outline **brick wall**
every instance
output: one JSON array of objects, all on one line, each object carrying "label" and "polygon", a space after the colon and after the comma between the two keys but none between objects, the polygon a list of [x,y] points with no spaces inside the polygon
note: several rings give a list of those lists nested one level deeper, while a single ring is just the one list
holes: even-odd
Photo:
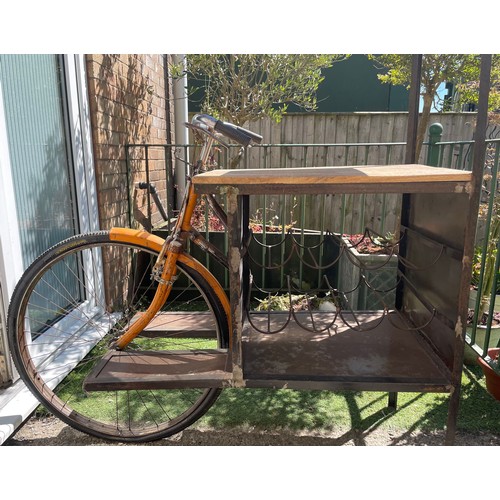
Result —
[{"label": "brick wall", "polygon": [[[126,144],[146,143],[151,144],[164,144],[173,142],[173,117],[169,110],[171,85],[165,81],[165,68],[166,60],[164,55],[131,55],[92,54],[87,56],[87,70],[90,106],[93,134],[94,154],[99,210],[100,225],[102,229],[108,229],[114,226],[129,226],[129,196],[135,206],[136,214],[146,213],[146,195],[144,191],[134,193],[133,186],[137,182],[146,180],[145,171],[144,150],[140,148],[131,151],[131,161],[130,192],[127,192]],[[150,156],[150,179],[155,185],[161,200],[166,203],[166,179],[164,151],[159,147]],[[159,221],[159,215],[153,206],[153,225]]]}]

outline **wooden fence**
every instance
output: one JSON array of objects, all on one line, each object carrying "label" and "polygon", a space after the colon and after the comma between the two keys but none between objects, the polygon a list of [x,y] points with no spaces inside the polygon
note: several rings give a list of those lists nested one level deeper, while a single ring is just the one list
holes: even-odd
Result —
[{"label": "wooden fence", "polygon": [[[278,124],[266,119],[250,123],[247,127],[263,136],[263,143],[270,146],[250,149],[243,168],[286,168],[323,166],[403,164],[407,129],[407,112],[383,113],[296,113],[284,116],[282,122]],[[251,209],[256,218],[265,218],[268,222],[272,218],[278,224],[294,225],[302,228],[347,233],[359,233],[368,225],[380,233],[395,232],[398,224],[400,197],[395,195],[348,195],[344,196],[303,197],[283,196],[253,197]],[[430,124],[438,121],[444,127],[443,141],[471,140],[474,126],[475,113],[431,114]],[[425,163],[427,150],[424,146],[418,163]]]},{"label": "wooden fence", "polygon": [[[284,116],[282,122],[277,124],[268,119],[264,119],[248,124],[248,128],[264,136],[264,143],[273,144],[338,143],[382,143],[405,142],[407,130],[407,112],[360,112],[358,113],[296,113]],[[429,124],[438,122],[444,127],[443,141],[471,140],[474,129],[475,113],[432,113]]]},{"label": "wooden fence", "polygon": [[[404,163],[407,122],[407,113],[402,112],[382,113],[296,113],[284,116],[282,122],[277,124],[267,118],[245,125],[263,136],[263,146],[251,148],[239,163],[237,168],[281,168],[354,165],[392,165]],[[400,198],[396,195],[367,195],[334,196],[254,196],[251,201],[251,214],[254,219],[267,225],[294,227],[300,229],[353,234],[362,232],[367,225],[379,233],[397,232]],[[431,115],[430,123],[438,122],[442,124],[444,131],[441,141],[468,140],[472,138],[475,118],[475,113],[448,113]],[[145,156],[140,151],[145,145],[138,145],[129,167],[129,172],[144,171]],[[231,157],[235,156],[235,149],[227,155],[221,154],[218,160],[220,168],[231,168]],[[427,147],[423,147],[419,163],[426,163]],[[190,145],[185,148],[190,150],[190,159],[195,156]],[[163,145],[167,148],[173,147],[180,151],[183,147]]]}]

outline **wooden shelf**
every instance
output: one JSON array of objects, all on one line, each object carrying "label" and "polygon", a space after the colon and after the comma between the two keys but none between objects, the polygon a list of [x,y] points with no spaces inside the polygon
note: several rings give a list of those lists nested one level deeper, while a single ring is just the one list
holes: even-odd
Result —
[{"label": "wooden shelf", "polygon": [[[283,332],[272,334],[259,333],[248,324],[244,327],[243,343],[243,378],[245,387],[260,387],[310,389],[402,391],[416,391],[449,392],[451,387],[450,375],[418,331],[402,329],[407,328],[396,313],[391,313],[391,318],[384,317],[381,322],[381,312],[355,313],[363,331],[350,328],[339,321],[337,328],[320,333],[307,332],[292,320]],[[83,387],[88,391],[134,390],[142,389],[169,389],[199,387],[226,387],[231,385],[233,375],[228,351],[221,349],[186,351],[110,351],[87,377]],[[286,313],[273,313],[272,328],[285,323],[287,319]],[[331,314],[316,313],[316,325],[331,321]],[[298,313],[300,324],[307,324],[309,313]],[[357,325],[354,316],[345,315],[349,325]],[[261,315],[261,324],[267,323],[266,315]]]},{"label": "wooden shelf", "polygon": [[216,327],[213,316],[210,312],[183,312],[159,312],[147,326],[141,335],[149,338],[160,337],[190,338],[190,337],[216,339]]},{"label": "wooden shelf", "polygon": [[[242,338],[243,360],[243,376],[247,387],[262,387],[307,389],[341,389],[393,391],[416,391],[449,392],[451,387],[450,375],[431,348],[418,331],[402,329],[407,328],[396,313],[391,313],[390,322],[388,317],[381,318],[381,312],[355,313],[364,331],[356,331],[341,323],[336,330],[314,333],[306,331],[292,320],[283,332],[275,334],[260,333],[247,324]],[[285,323],[287,314],[273,315],[273,327]],[[353,315],[345,315],[350,326],[356,325]],[[304,314],[300,320],[303,325],[307,323],[308,314]]]},{"label": "wooden shelf", "polygon": [[87,377],[83,386],[86,391],[105,391],[151,389],[174,389],[196,387],[222,387],[226,381],[231,379],[232,373],[228,370],[230,366],[227,350],[195,350],[191,351],[136,351],[110,351],[99,363]]},{"label": "wooden shelf", "polygon": [[221,387],[232,377],[230,360],[226,349],[174,350],[175,342],[185,338],[202,340],[216,338],[216,328],[212,314],[207,312],[186,312],[160,312],[140,335],[147,338],[172,339],[174,343],[164,350],[153,351],[111,350],[101,360],[87,377],[84,383],[85,390],[92,391],[154,389],[170,389],[192,387]]},{"label": "wooden shelf", "polygon": [[201,193],[214,192],[214,187],[232,186],[238,189],[239,194],[261,194],[277,192],[299,194],[314,193],[318,194],[325,193],[416,192],[451,192],[458,193],[468,191],[472,176],[471,172],[459,170],[433,167],[415,164],[382,166],[377,165],[361,166],[293,168],[214,170],[197,175],[193,179],[195,190]]}]

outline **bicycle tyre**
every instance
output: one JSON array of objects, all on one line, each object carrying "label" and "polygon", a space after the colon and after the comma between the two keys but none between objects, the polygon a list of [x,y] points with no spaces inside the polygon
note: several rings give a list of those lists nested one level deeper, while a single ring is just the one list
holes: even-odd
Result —
[{"label": "bicycle tyre", "polygon": [[[156,260],[157,252],[137,243],[112,241],[107,230],[89,234],[74,236],[50,248],[28,267],[14,291],[9,308],[8,329],[13,360],[22,379],[44,407],[67,424],[85,433],[110,441],[143,442],[164,438],[177,433],[194,423],[211,407],[221,392],[220,388],[196,389],[127,390],[86,393],[82,387],[83,380],[107,351],[110,340],[137,314],[146,307],[155,282],[146,277],[151,264]],[[177,331],[168,332],[169,326],[161,325],[166,331],[156,336],[150,332],[135,339],[127,349],[139,350],[227,348],[229,333],[228,319],[220,300],[201,274],[184,263],[177,262],[183,289],[172,292],[166,304],[154,319],[163,320],[176,309],[180,315],[195,315],[211,325],[201,338]],[[195,305],[201,312],[188,312]],[[122,280],[124,268],[127,272]],[[70,368],[70,374],[64,374]]]}]

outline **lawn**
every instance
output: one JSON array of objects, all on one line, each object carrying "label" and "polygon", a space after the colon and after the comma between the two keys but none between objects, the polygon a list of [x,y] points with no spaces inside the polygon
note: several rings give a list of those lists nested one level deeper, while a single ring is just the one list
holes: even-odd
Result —
[{"label": "lawn", "polygon": [[[447,416],[449,395],[438,393],[399,393],[398,398],[398,410],[392,413],[387,407],[387,393],[375,392],[341,392],[252,389],[226,389],[206,415],[194,425],[209,426],[214,428],[247,427],[262,430],[272,430],[287,429],[291,430],[326,431],[337,428],[350,428],[360,430],[379,428],[403,430],[439,430],[445,427]],[[464,367],[461,398],[458,421],[458,430],[471,432],[482,431],[500,434],[500,404],[487,393],[483,376],[479,367]]]},{"label": "lawn", "polygon": [[[234,428],[250,428],[258,430],[279,430],[327,432],[336,429],[372,430],[376,428],[410,432],[420,430],[430,431],[444,429],[447,419],[449,394],[439,393],[399,393],[397,411],[392,411],[387,407],[388,394],[384,392],[355,392],[305,391],[261,389],[225,389],[210,410],[193,427],[209,427],[217,429]],[[500,403],[494,400],[486,390],[484,377],[479,366],[464,366],[457,430],[472,432],[480,431],[500,434]],[[87,374],[88,368],[78,375],[74,372],[67,378],[60,395],[69,398],[73,407],[86,415],[96,418],[108,418],[103,412],[109,412],[108,393],[83,394],[79,389],[83,379]],[[183,397],[174,391],[151,391],[156,401],[164,400],[165,406],[176,408],[178,414],[185,405]],[[165,348],[165,345],[158,346],[155,339],[146,339],[147,348]],[[164,418],[163,406],[159,406],[160,418]],[[214,347],[203,343],[195,347],[202,348]],[[178,348],[175,342],[170,348]]]}]

